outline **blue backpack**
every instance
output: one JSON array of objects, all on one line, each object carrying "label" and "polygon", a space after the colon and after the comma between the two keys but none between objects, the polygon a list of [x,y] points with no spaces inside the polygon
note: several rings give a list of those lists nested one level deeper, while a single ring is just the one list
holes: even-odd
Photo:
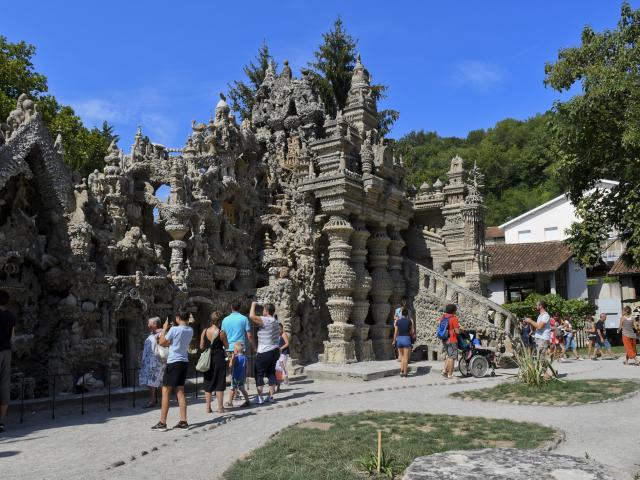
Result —
[{"label": "blue backpack", "polygon": [[445,314],[441,318],[436,333],[437,338],[443,341],[447,341],[449,338],[449,315]]}]

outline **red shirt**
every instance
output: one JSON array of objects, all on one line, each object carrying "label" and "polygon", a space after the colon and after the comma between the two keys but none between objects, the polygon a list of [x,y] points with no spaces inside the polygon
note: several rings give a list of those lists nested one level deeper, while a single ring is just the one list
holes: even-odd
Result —
[{"label": "red shirt", "polygon": [[454,329],[460,329],[458,318],[454,315],[450,315],[449,318],[448,329],[449,327],[449,338],[448,343],[453,344],[457,344],[457,334]]}]

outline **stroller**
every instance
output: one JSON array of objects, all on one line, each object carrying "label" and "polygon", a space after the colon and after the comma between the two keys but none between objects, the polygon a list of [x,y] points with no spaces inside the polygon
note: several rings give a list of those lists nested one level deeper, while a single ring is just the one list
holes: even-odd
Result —
[{"label": "stroller", "polygon": [[496,360],[495,350],[489,347],[484,347],[473,343],[467,332],[461,332],[458,337],[458,347],[461,352],[461,356],[459,360],[458,369],[462,376],[465,377],[472,375],[476,378],[484,378],[491,367],[491,377],[495,376]]}]

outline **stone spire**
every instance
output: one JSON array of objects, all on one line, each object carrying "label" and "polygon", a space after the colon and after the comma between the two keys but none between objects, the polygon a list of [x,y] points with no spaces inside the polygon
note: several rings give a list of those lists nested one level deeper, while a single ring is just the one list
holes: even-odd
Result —
[{"label": "stone spire", "polygon": [[227,103],[225,95],[223,93],[219,93],[220,99],[217,104],[215,108],[215,113],[214,126],[218,127],[227,123],[228,123],[229,119],[230,108]]},{"label": "stone spire", "polygon": [[292,71],[289,65],[289,64],[288,60],[285,60],[283,69],[280,75],[280,78],[284,78],[288,80],[292,80]]},{"label": "stone spire", "polygon": [[361,137],[363,137],[366,131],[377,128],[378,124],[377,115],[377,108],[370,83],[370,77],[369,73],[362,63],[359,54],[352,75],[350,88],[344,113],[345,118],[359,130]]}]

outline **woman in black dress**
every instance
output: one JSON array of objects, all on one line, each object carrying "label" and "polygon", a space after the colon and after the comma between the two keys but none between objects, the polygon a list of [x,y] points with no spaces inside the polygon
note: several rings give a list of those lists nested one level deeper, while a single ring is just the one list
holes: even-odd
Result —
[{"label": "woman in black dress", "polygon": [[211,365],[208,371],[204,373],[205,404],[207,413],[211,413],[212,392],[215,392],[217,403],[217,409],[218,413],[224,413],[223,398],[224,392],[226,388],[227,362],[225,356],[225,352],[228,348],[228,342],[225,332],[220,329],[222,318],[222,314],[218,311],[214,311],[211,315],[211,325],[202,332],[200,340],[200,349],[210,348]]}]

